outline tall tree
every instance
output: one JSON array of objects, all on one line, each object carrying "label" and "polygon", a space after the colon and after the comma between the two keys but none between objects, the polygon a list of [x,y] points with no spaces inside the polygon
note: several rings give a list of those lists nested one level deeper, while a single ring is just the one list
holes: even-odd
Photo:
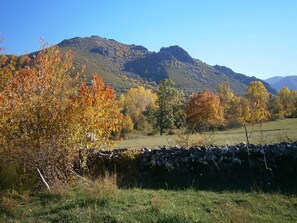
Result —
[{"label": "tall tree", "polygon": [[230,84],[228,83],[221,83],[217,85],[218,91],[218,95],[220,99],[221,103],[222,106],[227,110],[229,109],[231,101],[232,101],[235,96],[234,93],[230,87]]},{"label": "tall tree", "polygon": [[291,117],[292,114],[295,108],[295,101],[297,97],[297,92],[289,89],[288,87],[284,87],[279,91],[278,92],[277,97],[281,105],[282,111],[283,112],[281,112],[284,117]]},{"label": "tall tree", "polygon": [[269,114],[269,120],[271,120],[272,121],[277,119],[281,117],[282,107],[282,106],[278,97],[273,95],[269,95],[268,104],[267,102]]},{"label": "tall tree", "polygon": [[125,95],[121,94],[120,99],[121,105],[125,113],[129,114],[133,121],[137,130],[141,123],[139,123],[140,119],[143,119],[143,112],[145,112],[148,107],[154,108],[156,105],[157,96],[155,92],[154,94],[150,89],[146,89],[142,86],[141,86],[137,88],[131,88]]},{"label": "tall tree", "polygon": [[[260,123],[268,119],[270,114],[268,108],[267,104],[269,95],[267,91],[262,82],[258,81],[255,81],[250,83],[250,84],[246,90],[246,94],[244,98],[243,97],[241,101],[242,107],[242,119],[244,124],[247,143],[248,145],[249,143],[249,139],[251,136],[253,132],[253,128],[255,124]],[[252,129],[249,134],[247,128],[246,124],[250,124],[252,125]],[[248,150],[248,155],[249,153],[249,148]]]},{"label": "tall tree", "polygon": [[186,107],[187,123],[191,130],[202,131],[214,128],[224,124],[224,118],[223,107],[221,106],[219,97],[213,93],[207,90],[202,91],[204,92],[197,93],[192,95],[189,102]]},{"label": "tall tree", "polygon": [[157,114],[158,123],[160,130],[160,135],[164,135],[163,134],[165,130],[173,128],[175,123],[176,118],[175,115],[176,114],[178,109],[174,109],[178,107],[183,103],[181,91],[175,88],[175,83],[170,79],[166,79],[162,81],[161,80],[159,87],[157,91],[158,98],[157,101],[158,105]]},{"label": "tall tree", "polygon": [[222,84],[218,84],[218,91],[217,95],[219,96],[222,107],[223,105],[224,111],[224,117],[226,121],[226,125],[229,127],[236,126],[241,123],[240,117],[242,112],[241,110],[240,103],[241,100],[240,97],[236,96],[230,87],[229,83],[220,83]]},{"label": "tall tree", "polygon": [[86,83],[82,83],[79,89],[79,93],[77,97],[74,97],[74,101],[78,106],[77,111],[80,115],[77,116],[78,120],[77,121],[83,129],[85,133],[82,143],[85,145],[95,147],[104,147],[108,146],[112,144],[108,139],[112,132],[119,131],[121,127],[122,117],[117,101],[115,99],[116,95],[113,89],[112,89],[103,82],[102,78],[97,76],[97,74],[93,74],[92,85],[88,86]]},{"label": "tall tree", "polygon": [[294,108],[292,112],[292,115],[291,116],[295,118],[297,117],[297,91],[295,91],[295,97],[294,104]]},{"label": "tall tree", "polygon": [[258,81],[253,81],[255,82],[251,82],[249,86],[246,90],[246,97],[249,103],[249,108],[245,108],[250,112],[246,113],[245,122],[254,124],[261,121],[267,120],[269,116],[269,113],[267,105],[269,94],[266,89],[262,82]]},{"label": "tall tree", "polygon": [[97,139],[97,144],[104,145],[108,142],[108,137],[111,130],[121,128],[121,117],[116,108],[115,93],[104,84],[100,78],[94,76],[92,87],[82,84],[80,88],[77,80],[70,75],[73,68],[73,61],[70,53],[63,54],[57,47],[51,47],[43,50],[31,60],[27,57],[27,64],[18,70],[14,69],[15,64],[6,64],[12,68],[13,73],[0,91],[0,162],[13,164],[21,168],[22,173],[32,176],[32,171],[36,171],[36,168],[40,169],[46,179],[53,183],[57,180],[65,181],[71,172],[74,160],[82,149],[86,148],[90,140],[88,136],[92,135]]},{"label": "tall tree", "polygon": [[[265,87],[262,82],[258,81],[252,81],[246,91],[246,97],[242,99],[243,104],[246,104],[246,106],[243,106],[243,115],[242,119],[243,119],[247,143],[248,161],[250,170],[252,166],[252,164],[251,166],[249,143],[249,139],[251,136],[253,132],[253,128],[255,124],[268,119],[269,115],[269,112],[267,104],[268,99],[269,95]],[[253,127],[249,134],[247,128],[246,123],[251,124]],[[263,149],[263,154],[265,154],[264,151]]]}]

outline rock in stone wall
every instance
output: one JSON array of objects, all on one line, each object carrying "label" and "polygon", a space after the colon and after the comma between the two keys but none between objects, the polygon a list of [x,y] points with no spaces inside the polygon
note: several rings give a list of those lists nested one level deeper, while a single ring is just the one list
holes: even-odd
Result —
[{"label": "rock in stone wall", "polygon": [[249,145],[249,156],[247,146],[243,143],[238,145],[221,147],[217,146],[185,147],[163,147],[152,149],[144,148],[140,151],[133,151],[125,149],[121,149],[110,151],[101,151],[97,153],[90,153],[87,164],[91,175],[96,177],[102,174],[106,171],[113,172],[117,172],[119,179],[119,183],[123,185],[129,185],[133,184],[151,187],[168,187],[209,186],[245,187],[254,186],[263,189],[270,187],[291,187],[296,188],[297,180],[297,142],[292,143],[283,143],[268,145]]}]

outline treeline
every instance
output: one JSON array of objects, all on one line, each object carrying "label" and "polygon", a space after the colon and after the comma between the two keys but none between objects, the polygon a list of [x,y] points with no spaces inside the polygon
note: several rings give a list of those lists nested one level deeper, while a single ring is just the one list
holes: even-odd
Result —
[{"label": "treeline", "polygon": [[249,124],[253,124],[264,121],[273,120],[286,117],[286,118],[297,117],[297,91],[290,90],[286,87],[280,90],[276,96],[268,93],[262,82],[258,81],[252,82],[246,90],[246,94],[241,96],[235,95],[228,83],[222,83],[217,86],[217,93],[206,90],[192,94],[188,99],[183,92],[184,91],[175,88],[175,83],[169,79],[161,81],[156,92],[146,89],[141,86],[137,88],[132,88],[125,94],[120,94],[120,108],[125,117],[124,127],[121,132],[123,136],[128,133],[133,131],[133,129],[141,131],[146,134],[153,134],[159,131],[161,135],[165,132],[169,133],[176,129],[184,128],[190,132],[198,132],[216,129],[221,129],[239,127],[245,123]]}]

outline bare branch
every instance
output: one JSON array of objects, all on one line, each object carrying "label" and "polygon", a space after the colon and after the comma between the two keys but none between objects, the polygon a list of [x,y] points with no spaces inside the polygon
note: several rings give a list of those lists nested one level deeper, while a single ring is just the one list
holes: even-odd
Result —
[{"label": "bare branch", "polygon": [[52,191],[51,190],[48,184],[43,176],[40,171],[38,167],[37,170],[40,176],[42,181],[46,186],[48,191]]}]

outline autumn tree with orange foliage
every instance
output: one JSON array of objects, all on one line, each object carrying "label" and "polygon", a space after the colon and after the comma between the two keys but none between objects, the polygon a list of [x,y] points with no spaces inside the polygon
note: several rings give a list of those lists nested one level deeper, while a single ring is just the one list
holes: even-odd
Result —
[{"label": "autumn tree with orange foliage", "polygon": [[110,135],[114,132],[120,131],[121,127],[122,119],[122,115],[120,114],[120,110],[116,101],[116,95],[113,89],[106,85],[101,78],[94,74],[92,81],[92,85],[89,87],[86,83],[82,83],[79,89],[79,94],[74,100],[78,107],[78,113],[80,113],[79,120],[76,121],[80,123],[85,133],[84,136],[84,145],[95,147],[108,147],[113,144],[109,139]]},{"label": "autumn tree with orange foliage", "polygon": [[219,126],[224,124],[224,118],[223,107],[221,106],[219,97],[213,93],[207,90],[202,91],[204,92],[197,93],[192,95],[189,102],[186,107],[187,120],[187,124],[190,130],[199,131],[203,131],[215,128]]},{"label": "autumn tree with orange foliage", "polygon": [[[14,70],[14,64],[8,63],[12,75],[3,83],[3,87],[0,91],[0,160],[1,164],[15,165],[22,174],[22,178],[32,178],[35,174],[38,167],[50,185],[59,182],[66,182],[73,171],[73,164],[82,150],[95,143],[97,147],[109,144],[109,136],[112,130],[118,130],[121,126],[121,116],[118,110],[114,92],[102,82],[100,78],[94,76],[92,86],[88,86],[84,83],[80,85],[76,78],[69,75],[73,69],[73,57],[69,52],[63,53],[56,46],[41,50],[33,59],[27,57],[23,67]],[[5,71],[2,66],[1,72]]]}]

